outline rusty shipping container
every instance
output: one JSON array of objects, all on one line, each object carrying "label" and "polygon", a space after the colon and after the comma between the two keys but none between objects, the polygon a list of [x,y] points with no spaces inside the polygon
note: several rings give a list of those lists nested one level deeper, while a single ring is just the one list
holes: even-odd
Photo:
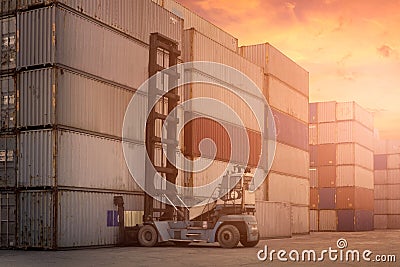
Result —
[{"label": "rusty shipping container", "polygon": [[350,209],[363,210],[367,210],[374,211],[374,191],[370,189],[363,188],[357,187],[337,187],[336,192],[336,209]]},{"label": "rusty shipping container", "polygon": [[259,66],[263,67],[266,74],[271,75],[283,82],[295,90],[296,90],[308,98],[309,94],[309,73],[304,69],[277,49],[268,43],[263,43],[265,44],[260,44],[240,47],[239,51],[242,56],[247,58]]},{"label": "rusty shipping container", "polygon": [[118,192],[96,192],[65,190],[51,191],[34,191],[28,190],[19,192],[17,212],[19,225],[24,226],[18,228],[18,248],[43,248],[48,249],[67,248],[89,246],[95,246],[116,245],[118,241],[118,212],[113,200],[114,196],[123,196],[124,200],[124,206],[126,210],[137,211],[143,209],[143,196],[134,194],[125,194]]},{"label": "rusty shipping container", "polygon": [[17,218],[16,209],[17,205],[16,194],[14,191],[5,191],[1,190],[0,193],[0,248],[12,248],[16,246],[16,240]]},{"label": "rusty shipping container", "polygon": [[131,88],[138,88],[148,76],[148,45],[106,27],[88,18],[60,7],[52,6],[19,13],[17,17],[19,37],[18,41],[19,49],[17,57],[17,69],[24,69],[32,66],[59,65],[75,69]]},{"label": "rusty shipping container", "polygon": [[217,26],[210,22],[200,16],[179,3],[173,0],[151,0],[158,4],[184,20],[184,29],[194,28],[201,33],[210,38],[221,44],[234,52],[238,52],[238,39],[233,36]]},{"label": "rusty shipping container", "polygon": [[[43,187],[68,186],[74,188],[88,188],[109,189],[125,191],[138,191],[140,190],[134,181],[127,167],[124,156],[121,141],[118,140],[86,133],[60,129],[61,130],[38,130],[21,132],[18,138],[19,147],[18,156],[18,166],[19,172],[17,184],[20,187]],[[143,152],[134,155],[144,154],[144,144],[131,143],[128,148]],[[143,161],[143,158],[136,158],[131,160]]]},{"label": "rusty shipping container", "polygon": [[291,216],[292,218],[291,209],[291,204],[283,202],[263,201],[256,201],[256,219],[257,219],[260,236],[260,238],[272,238],[291,237],[292,233]]},{"label": "rusty shipping container", "polygon": [[23,10],[27,10],[42,5],[50,5],[57,4],[61,6],[66,6],[70,9],[73,9],[77,14],[82,13],[82,15],[87,16],[123,33],[139,40],[145,43],[149,43],[149,39],[150,33],[158,32],[170,38],[181,42],[183,26],[183,20],[178,16],[166,10],[150,0],[137,0],[133,1],[127,0],[116,0],[112,1],[92,0],[79,1],[71,0],[18,0],[18,9]]},{"label": "rusty shipping container", "polygon": [[11,189],[16,186],[17,174],[17,163],[18,165],[17,156],[17,141],[16,134],[1,134],[0,137],[0,188],[6,188]]},{"label": "rusty shipping container", "polygon": [[274,117],[276,128],[276,140],[281,143],[298,148],[307,152],[309,148],[308,139],[308,125],[292,117],[273,108],[272,107],[272,112]]}]

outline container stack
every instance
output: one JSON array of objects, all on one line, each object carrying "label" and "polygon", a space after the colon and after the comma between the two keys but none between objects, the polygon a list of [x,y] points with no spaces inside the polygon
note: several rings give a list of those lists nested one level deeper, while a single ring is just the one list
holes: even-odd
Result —
[{"label": "container stack", "polygon": [[312,231],[364,231],[373,229],[373,149],[373,115],[354,102],[337,103],[333,102],[310,103],[310,122],[309,129],[310,137],[309,141],[310,145],[310,219]]},{"label": "container stack", "polygon": [[309,233],[309,179],[308,126],[309,79],[309,73],[271,45],[267,43],[256,45],[240,47],[239,51],[241,55],[260,66],[264,68],[264,79],[263,92],[272,110],[276,126],[276,149],[275,156],[271,170],[257,199],[261,200],[282,202],[291,204],[292,233],[297,234]]},{"label": "container stack", "polygon": [[[131,1],[109,1],[91,0],[80,3],[73,1],[19,1],[13,12],[4,13],[7,17],[2,16],[2,68],[10,72],[5,77],[2,72],[2,88],[1,185],[1,245],[7,247],[17,246],[21,248],[35,247],[52,249],[70,247],[111,245],[117,243],[118,231],[117,209],[113,202],[113,196],[120,195],[124,196],[125,209],[129,211],[143,210],[143,195],[131,176],[126,166],[121,145],[122,126],[126,108],[135,91],[148,77],[148,46],[150,33],[158,32],[181,43],[183,20],[149,0]],[[127,138],[138,150],[144,148],[144,133],[142,129],[131,128]],[[146,99],[143,95],[143,106],[138,108],[138,119],[145,119]],[[16,44],[15,32],[20,35]]]},{"label": "container stack", "polygon": [[14,247],[16,244],[16,226],[17,222],[16,211],[16,195],[17,159],[17,146],[16,137],[17,133],[16,124],[17,97],[16,86],[16,17],[15,13],[16,5],[16,1],[2,1],[0,8],[0,24],[1,38],[2,42],[1,47],[0,88],[1,89],[0,110],[1,127],[0,136],[0,248],[5,247]]},{"label": "container stack", "polygon": [[374,151],[374,172],[375,182],[374,194],[375,198],[374,203],[374,229],[400,229],[400,140],[380,140],[376,137]]}]

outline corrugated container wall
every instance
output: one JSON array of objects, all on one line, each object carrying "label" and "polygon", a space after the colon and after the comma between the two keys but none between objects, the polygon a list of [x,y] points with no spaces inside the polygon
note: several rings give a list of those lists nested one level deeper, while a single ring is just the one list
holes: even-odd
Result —
[{"label": "corrugated container wall", "polygon": [[15,134],[4,134],[0,136],[0,188],[12,188],[16,186],[17,170],[17,138]]},{"label": "corrugated container wall", "polygon": [[15,192],[11,191],[0,191],[0,248],[10,248],[16,246],[16,236],[17,218],[16,207],[17,203],[16,196]]},{"label": "corrugated container wall", "polygon": [[178,16],[172,13],[149,0],[115,0],[111,1],[93,0],[78,1],[74,0],[18,0],[18,9],[26,9],[43,4],[50,5],[54,3],[59,3],[80,12],[113,28],[148,44],[150,33],[158,32],[168,37],[181,43],[183,24],[183,20]]},{"label": "corrugated container wall", "polygon": [[1,27],[0,28],[1,32],[0,32],[2,40],[1,57],[1,70],[3,73],[13,71],[16,67],[16,53],[17,49],[16,22],[16,16],[0,18],[0,23]]},{"label": "corrugated container wall", "polygon": [[1,94],[0,109],[0,114],[1,132],[8,132],[15,131],[17,119],[16,112],[17,114],[17,93],[15,81],[16,77],[13,73],[12,75],[0,76],[0,84],[1,88],[0,89]]},{"label": "corrugated container wall", "polygon": [[288,237],[292,237],[291,220],[292,215],[291,212],[291,206],[289,203],[266,201],[256,201],[256,217],[260,234],[260,238],[269,238]]}]

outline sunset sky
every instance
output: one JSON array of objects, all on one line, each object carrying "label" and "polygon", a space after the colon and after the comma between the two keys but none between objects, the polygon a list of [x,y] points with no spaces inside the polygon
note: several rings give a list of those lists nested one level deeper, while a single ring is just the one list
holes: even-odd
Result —
[{"label": "sunset sky", "polygon": [[240,45],[244,45],[269,42],[310,72],[310,102],[331,100],[340,101],[356,101],[362,106],[373,112],[375,116],[375,127],[379,129],[381,138],[395,138],[400,139],[400,0],[293,0],[289,1],[281,0],[248,0],[244,1],[222,0],[177,0],[182,4],[238,38]]}]

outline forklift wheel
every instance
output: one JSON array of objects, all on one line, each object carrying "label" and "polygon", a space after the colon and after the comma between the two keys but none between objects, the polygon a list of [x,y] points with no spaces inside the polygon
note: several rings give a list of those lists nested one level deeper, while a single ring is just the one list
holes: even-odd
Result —
[{"label": "forklift wheel", "polygon": [[247,241],[247,236],[242,236],[244,237],[240,239],[240,243],[245,247],[252,247],[256,246],[259,242],[259,234],[257,240],[253,241]]},{"label": "forklift wheel", "polygon": [[139,229],[138,236],[138,241],[141,246],[148,247],[152,247],[156,245],[158,241],[158,235],[156,229],[151,225],[145,225]]},{"label": "forklift wheel", "polygon": [[233,248],[237,246],[240,240],[240,233],[238,229],[233,225],[224,225],[219,229],[218,234],[218,241],[222,248]]}]

